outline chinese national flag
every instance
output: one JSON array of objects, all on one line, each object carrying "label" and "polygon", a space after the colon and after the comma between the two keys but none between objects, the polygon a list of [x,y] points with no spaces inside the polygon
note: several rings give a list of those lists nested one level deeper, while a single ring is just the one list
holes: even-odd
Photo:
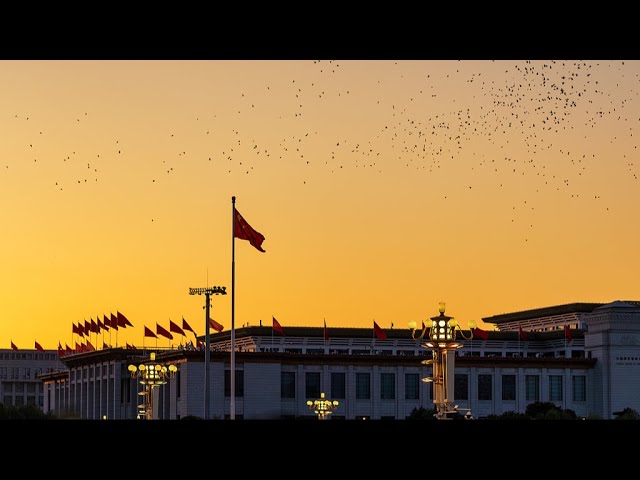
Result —
[{"label": "chinese national flag", "polygon": [[65,342],[65,354],[68,355],[72,354],[73,352],[73,351]]},{"label": "chinese national flag", "polygon": [[519,327],[519,339],[525,341],[528,339],[528,336],[526,332],[522,330],[522,327]]},{"label": "chinese national flag", "polygon": [[109,330],[110,324],[110,319],[105,315],[103,315],[105,330]]},{"label": "chinese national flag", "polygon": [[183,317],[182,320],[182,329],[191,331],[194,335],[196,335],[195,331],[192,328]]},{"label": "chinese national flag", "polygon": [[13,343],[15,342],[11,341],[11,348],[14,350],[18,350],[18,347]]},{"label": "chinese national flag", "polygon": [[329,340],[329,337],[327,328],[326,323],[326,319],[324,322],[324,340],[325,342]]},{"label": "chinese national flag", "polygon": [[43,347],[36,341],[35,342],[35,349],[39,351],[44,351]]},{"label": "chinese national flag", "polygon": [[62,347],[60,342],[59,341],[58,348],[58,357],[60,357],[64,356],[65,353],[63,348]]},{"label": "chinese national flag", "polygon": [[88,351],[94,351],[95,349],[94,347],[89,340],[87,340],[85,350]]},{"label": "chinese national flag", "polygon": [[262,252],[266,252],[261,246],[265,238],[262,234],[253,229],[244,219],[234,206],[235,213],[234,218],[234,236],[241,239],[247,240],[258,250]]},{"label": "chinese national flag", "polygon": [[273,322],[273,326],[272,328],[281,335],[284,336],[284,332],[282,327],[279,323],[275,318],[276,317],[272,317]]},{"label": "chinese national flag", "polygon": [[185,336],[185,333],[183,329],[175,323],[170,320],[170,332],[178,333],[184,336]]},{"label": "chinese national flag", "polygon": [[100,331],[97,323],[91,318],[91,332],[98,333]]},{"label": "chinese national flag", "polygon": [[473,336],[484,340],[487,340],[489,336],[488,332],[482,329],[478,328],[473,328],[472,330]]},{"label": "chinese national flag", "polygon": [[157,338],[157,335],[151,330],[147,327],[145,325],[144,330],[144,336],[146,337],[150,337]]},{"label": "chinese national flag", "polygon": [[72,323],[72,334],[79,334],[79,331],[77,325],[74,323]]},{"label": "chinese national flag", "polygon": [[112,312],[110,315],[111,320],[110,323],[110,327],[113,329],[118,330],[119,328],[119,324],[118,319]]},{"label": "chinese national flag", "polygon": [[161,335],[169,339],[173,339],[173,338],[172,334],[163,327],[156,323],[156,333],[159,335]]},{"label": "chinese national flag", "polygon": [[565,331],[565,337],[567,341],[571,342],[572,340],[572,334],[570,329],[568,325],[565,325],[564,329]]},{"label": "chinese national flag", "polygon": [[220,332],[224,329],[223,325],[219,323],[213,319],[209,318],[209,324],[211,328],[218,332]]},{"label": "chinese national flag", "polygon": [[375,321],[373,323],[373,329],[375,334],[378,339],[385,340],[387,339],[387,335],[385,331],[379,327]]},{"label": "chinese national flag", "polygon": [[90,322],[84,320],[84,331],[87,336],[90,336],[90,334],[92,331]]}]

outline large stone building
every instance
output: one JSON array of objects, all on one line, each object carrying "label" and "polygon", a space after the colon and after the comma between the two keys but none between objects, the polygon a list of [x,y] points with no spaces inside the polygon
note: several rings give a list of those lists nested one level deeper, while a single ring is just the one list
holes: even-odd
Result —
[{"label": "large stone building", "polygon": [[[580,416],[613,417],[615,412],[628,407],[640,410],[640,307],[637,302],[615,302],[608,304],[572,304],[488,317],[483,321],[495,324],[499,331],[489,331],[486,339],[465,340],[455,357],[454,398],[460,409],[467,408],[478,418],[509,411],[524,412],[528,404],[538,401],[551,402]],[[432,368],[420,364],[431,352],[415,341],[408,329],[387,329],[385,341],[375,337],[371,329],[353,328],[328,328],[329,339],[325,341],[323,328],[285,326],[285,335],[274,334],[272,327],[244,327],[236,330],[235,417],[241,419],[314,418],[306,403],[323,394],[340,403],[332,417],[336,419],[405,419],[416,407],[433,408],[431,385],[420,381]],[[129,365],[138,365],[147,361],[152,350],[109,348],[62,357],[68,371],[44,374],[44,411],[71,412],[81,418],[133,419],[139,415],[143,386],[130,374]],[[202,350],[181,348],[170,350],[153,350],[160,365],[177,365],[177,374],[158,390],[153,406],[153,418],[174,419],[204,415],[205,356]],[[211,335],[211,351],[209,367],[209,418],[228,418],[230,414],[230,331]],[[526,340],[519,332],[521,326],[526,332]]]}]

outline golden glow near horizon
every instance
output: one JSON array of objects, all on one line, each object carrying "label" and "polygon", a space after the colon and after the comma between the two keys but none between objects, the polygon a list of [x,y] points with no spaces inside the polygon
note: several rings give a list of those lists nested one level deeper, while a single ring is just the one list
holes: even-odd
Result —
[{"label": "golden glow near horizon", "polygon": [[[429,321],[442,299],[462,327],[495,314],[566,303],[640,299],[636,285],[640,164],[635,129],[640,119],[639,61],[307,61],[2,61],[0,81],[0,226],[0,348],[33,348],[36,339],[46,350],[72,344],[72,324],[121,311],[135,326],[118,332],[118,344],[143,344],[144,326],[180,324],[183,316],[199,335],[205,331],[204,297],[190,296],[188,288],[221,285],[231,294],[231,196],[247,222],[266,237],[263,254],[242,239],[235,242],[236,280],[235,325],[269,325],[272,315],[283,325],[346,327],[371,327],[373,319],[384,329]],[[226,326],[231,324],[231,295],[211,297],[211,317]],[[178,345],[181,335],[157,339],[157,346]]]}]

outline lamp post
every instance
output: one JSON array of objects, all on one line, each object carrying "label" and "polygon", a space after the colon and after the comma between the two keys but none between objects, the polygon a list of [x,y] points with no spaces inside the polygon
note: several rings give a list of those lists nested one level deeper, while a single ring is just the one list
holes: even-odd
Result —
[{"label": "lamp post", "polygon": [[338,408],[339,402],[326,399],[324,392],[322,392],[319,399],[312,401],[311,400],[307,401],[307,405],[317,416],[319,420],[328,420],[332,412]]},{"label": "lamp post", "polygon": [[154,389],[167,383],[167,379],[174,378],[178,369],[175,365],[166,366],[155,363],[155,352],[150,353],[150,360],[144,363],[138,365],[130,364],[128,368],[132,378],[140,378],[140,384],[145,386],[144,391],[138,393],[144,397],[144,402],[138,405],[138,410],[137,419],[143,418],[149,420],[153,419],[153,411]]},{"label": "lamp post", "polygon": [[[209,321],[210,315],[210,295],[215,294],[226,295],[226,287],[214,286],[215,287],[195,288],[189,288],[189,295],[200,295],[205,294],[206,298],[205,309],[205,361],[204,400],[204,418],[205,420],[209,418],[209,398],[210,394],[209,383],[210,345]],[[234,372],[233,351],[232,354],[232,362],[231,367],[232,371],[231,376],[231,391],[234,392]],[[235,396],[233,394],[231,398],[232,405],[233,404]]]},{"label": "lamp post", "polygon": [[[470,340],[474,336],[470,330],[470,337],[465,337],[456,320],[452,317],[445,315],[445,302],[439,302],[439,315],[431,318],[431,327],[424,326],[420,334],[416,336],[416,322],[408,322],[414,340],[421,341],[429,329],[428,340],[421,344],[432,351],[432,358],[421,362],[426,365],[432,365],[433,372],[431,377],[423,377],[422,381],[428,383],[433,382],[433,402],[436,407],[436,419],[448,419],[450,414],[459,413],[458,405],[453,405],[453,385],[455,362],[455,351],[464,345],[456,340],[456,330],[458,330],[463,339]],[[468,411],[464,418],[472,418]]]}]

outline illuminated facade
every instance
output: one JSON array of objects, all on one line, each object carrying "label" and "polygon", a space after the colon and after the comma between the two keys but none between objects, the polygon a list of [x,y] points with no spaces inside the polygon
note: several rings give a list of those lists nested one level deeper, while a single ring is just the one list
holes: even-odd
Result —
[{"label": "illuminated facade", "polygon": [[[236,419],[314,418],[306,402],[319,398],[322,392],[339,403],[331,419],[405,419],[415,407],[434,408],[432,386],[419,380],[431,372],[431,366],[421,364],[432,355],[414,340],[409,329],[386,329],[387,340],[374,339],[370,328],[329,328],[329,340],[325,342],[322,328],[304,327],[285,327],[285,336],[274,335],[270,327],[245,327],[236,330]],[[464,347],[456,352],[452,378],[455,404],[462,409],[471,409],[476,419],[509,411],[524,412],[528,404],[538,401],[555,403],[560,408],[573,410],[578,416],[611,418],[626,406],[640,411],[640,309],[636,302],[614,302],[606,305],[594,304],[594,308],[582,317],[585,329],[570,329],[570,340],[563,328],[528,332],[526,341],[515,331],[490,331],[487,339],[462,340]],[[129,350],[117,348],[72,355],[62,358],[69,371],[42,376],[45,387],[45,411],[75,411],[80,418],[136,418],[139,386],[127,370],[127,366],[149,356],[150,350]],[[177,367],[176,377],[161,387],[150,418],[173,419],[204,415],[204,351],[176,349],[166,351],[156,350],[156,362]],[[209,419],[228,418],[230,411],[230,378],[229,331],[211,335]],[[547,314],[566,310],[567,306],[547,308]],[[526,316],[526,312],[517,312],[513,316]],[[506,313],[501,319],[511,321]]]}]

